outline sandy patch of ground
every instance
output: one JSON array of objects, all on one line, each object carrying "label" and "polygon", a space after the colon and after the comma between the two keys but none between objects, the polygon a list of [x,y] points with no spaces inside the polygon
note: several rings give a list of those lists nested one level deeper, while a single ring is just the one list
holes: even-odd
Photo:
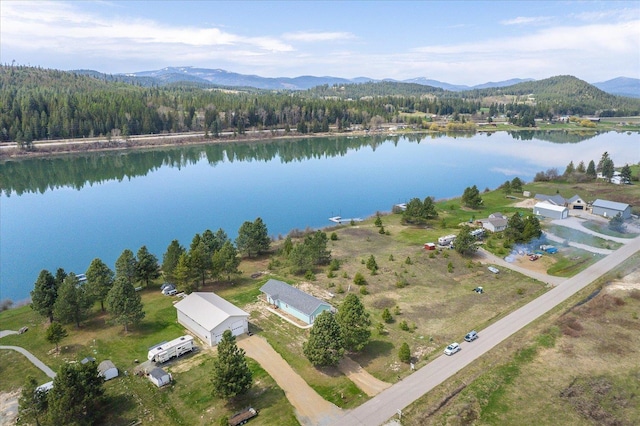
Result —
[{"label": "sandy patch of ground", "polygon": [[542,255],[538,260],[534,261],[529,260],[529,256],[518,255],[514,255],[515,261],[511,262],[525,269],[541,273],[546,274],[546,272],[553,263],[555,263],[554,259],[550,256]]},{"label": "sandy patch of ground", "polygon": [[12,392],[6,393],[0,393],[0,425],[10,425],[15,424],[18,414],[19,396],[20,398],[21,389]]},{"label": "sandy patch of ground", "polygon": [[640,290],[640,270],[638,270],[626,276],[620,280],[615,281],[606,287],[605,290],[608,292],[621,291]]},{"label": "sandy patch of ground", "polygon": [[513,204],[514,207],[523,208],[532,208],[540,201],[533,198],[528,198]]}]

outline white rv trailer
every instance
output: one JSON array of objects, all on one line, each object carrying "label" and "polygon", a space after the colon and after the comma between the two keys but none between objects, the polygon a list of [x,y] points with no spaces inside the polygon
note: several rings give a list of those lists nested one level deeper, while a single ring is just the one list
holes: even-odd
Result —
[{"label": "white rv trailer", "polygon": [[168,342],[162,343],[151,348],[148,353],[148,360],[160,363],[163,363],[173,357],[178,357],[193,350],[193,337],[189,335],[185,335]]},{"label": "white rv trailer", "polygon": [[456,235],[450,234],[452,235],[448,235],[441,237],[438,238],[438,244],[441,246],[447,246],[451,244],[456,239]]}]

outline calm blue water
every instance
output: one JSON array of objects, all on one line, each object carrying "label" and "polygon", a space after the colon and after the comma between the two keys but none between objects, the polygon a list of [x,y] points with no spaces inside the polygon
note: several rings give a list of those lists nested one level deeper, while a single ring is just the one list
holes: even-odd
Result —
[{"label": "calm blue water", "polygon": [[[121,154],[77,157],[65,160],[65,167],[74,172],[73,185],[57,182],[44,183],[29,177],[19,191],[3,178],[0,199],[0,298],[17,301],[27,298],[41,269],[84,272],[93,258],[99,257],[113,268],[116,259],[126,247],[136,252],[143,244],[160,259],[172,239],[177,239],[187,248],[195,233],[222,228],[234,239],[242,222],[261,217],[274,237],[287,234],[291,229],[316,228],[330,225],[329,216],[366,217],[378,211],[389,211],[394,204],[428,196],[439,198],[459,196],[466,186],[477,185],[481,192],[485,187],[494,188],[516,176],[529,182],[538,171],[557,166],[561,174],[569,161],[598,161],[604,151],[608,151],[615,164],[636,163],[640,160],[638,135],[608,133],[577,143],[558,144],[537,139],[517,140],[502,131],[489,136],[424,138],[418,142],[400,138],[355,144],[332,138],[328,143],[342,148],[336,156],[312,154],[290,155],[303,144],[312,145],[313,141],[279,143],[276,154],[239,160],[237,152],[227,152],[224,157],[208,161],[206,155],[190,150],[192,160],[176,165],[165,159],[144,167],[130,177],[121,170],[110,177],[104,173],[98,178],[83,175],[81,166],[115,158],[117,164],[125,159]],[[11,164],[10,176],[55,167],[43,159]],[[136,153],[136,164],[150,163],[151,159],[175,157],[182,151]],[[0,165],[7,172],[9,164]]]}]

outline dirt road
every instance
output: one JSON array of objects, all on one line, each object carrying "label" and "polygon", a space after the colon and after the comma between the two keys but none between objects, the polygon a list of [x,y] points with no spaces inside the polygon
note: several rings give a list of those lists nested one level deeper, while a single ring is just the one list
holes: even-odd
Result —
[{"label": "dirt road", "polygon": [[479,332],[481,338],[471,343],[462,342],[460,352],[450,357],[442,355],[416,372],[355,409],[348,412],[332,424],[341,426],[358,425],[381,425],[402,409],[449,378],[507,338],[590,284],[593,281],[609,271],[640,250],[640,237],[637,237],[613,253],[519,309],[494,324]]},{"label": "dirt road", "polygon": [[338,366],[339,370],[344,374],[364,392],[369,396],[374,396],[391,386],[391,384],[380,380],[371,375],[356,362],[345,356]]},{"label": "dirt road", "polygon": [[336,421],[343,414],[341,409],[319,396],[289,365],[269,344],[266,340],[255,335],[237,340],[238,347],[244,349],[247,356],[257,361],[285,392],[287,398],[295,409],[297,419],[302,425],[317,426],[329,425]]}]

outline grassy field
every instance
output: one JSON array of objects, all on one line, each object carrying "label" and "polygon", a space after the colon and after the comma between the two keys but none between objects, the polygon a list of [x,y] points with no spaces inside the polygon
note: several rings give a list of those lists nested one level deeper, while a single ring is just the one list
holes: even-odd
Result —
[{"label": "grassy field", "polygon": [[[640,391],[640,372],[636,355],[640,348],[640,290],[615,290],[605,285],[619,277],[632,276],[631,282],[640,283],[640,255],[636,254],[621,266],[524,330],[501,344],[480,361],[462,371],[452,379],[419,400],[403,413],[403,425],[419,425],[496,424],[525,425],[534,423],[539,425],[566,424],[630,425],[640,423],[637,396]],[[594,290],[604,289],[594,296]]]},{"label": "grassy field", "polygon": [[[244,272],[231,283],[209,283],[203,291],[213,291],[251,313],[251,330],[262,335],[307,383],[326,399],[343,408],[356,407],[369,398],[335,368],[316,369],[302,355],[302,344],[308,339],[308,330],[299,329],[269,313],[259,299],[261,286],[270,276],[290,282],[318,296],[327,298],[337,308],[348,292],[360,294],[374,326],[371,341],[361,353],[348,355],[377,378],[392,383],[410,372],[409,365],[398,361],[398,349],[403,342],[408,342],[416,367],[424,365],[452,341],[459,340],[471,329],[481,329],[548,290],[545,284],[509,270],[494,275],[474,257],[466,258],[451,250],[425,251],[422,245],[443,235],[459,232],[459,225],[485,217],[497,211],[507,214],[531,211],[512,206],[517,200],[498,191],[483,192],[484,207],[476,211],[461,207],[458,199],[437,202],[440,217],[424,227],[402,226],[400,214],[386,214],[381,217],[385,233],[380,233],[372,218],[353,225],[338,226],[327,231],[337,233],[337,240],[328,242],[332,257],[340,262],[340,268],[332,274],[320,269],[309,279],[290,274],[277,253],[281,240],[274,241],[274,255],[243,261],[239,268]],[[259,366],[251,362],[256,384],[248,395],[228,403],[212,397],[209,384],[211,351],[203,350],[168,364],[176,382],[160,390],[145,379],[129,374],[105,384],[110,402],[106,424],[125,425],[137,421],[160,424],[211,424],[247,405],[257,406],[262,412],[253,424],[297,424],[294,413],[283,392]],[[47,323],[27,306],[0,313],[1,328],[15,330],[28,325],[28,333],[3,337],[1,344],[23,346],[55,370],[63,363],[92,356],[100,360],[111,359],[121,372],[131,373],[139,360],[144,362],[149,346],[182,335],[185,331],[177,322],[173,303],[177,299],[161,295],[158,282],[141,292],[146,316],[140,326],[125,334],[121,327],[109,324],[108,316],[95,307],[93,316],[78,329],[68,325],[69,336],[62,341],[60,354],[55,354],[44,338]],[[526,368],[534,368],[541,354],[559,348],[567,337],[553,328],[563,329],[562,324],[548,324],[534,332],[519,335],[495,350],[499,357],[486,357],[472,367],[469,383],[489,370],[507,365],[495,375],[508,378],[484,397],[470,405],[474,412],[496,413],[496,417],[483,417],[489,423],[501,423],[502,417],[514,409],[510,387]],[[544,257],[535,264],[555,275],[572,276],[600,258],[582,250],[563,247],[557,255]],[[14,352],[0,351],[0,393],[18,389],[29,373],[44,383],[47,378]],[[606,198],[610,187],[603,184],[534,183],[524,187],[532,192],[555,193],[558,189],[565,197],[577,193],[589,201],[596,192],[599,198]],[[617,189],[615,200],[640,200],[638,184]],[[501,256],[509,253],[498,236],[487,239],[484,247]],[[430,407],[437,398],[461,386],[457,377],[423,403]],[[635,299],[625,300],[619,312],[638,312]],[[379,269],[374,276],[364,265],[370,256],[375,256]],[[357,272],[365,275],[366,285],[358,286],[352,281]],[[386,324],[382,319],[383,309],[391,310],[393,320]],[[613,373],[606,378],[617,385],[622,377]],[[441,417],[455,419],[461,413],[454,410]],[[472,291],[476,286],[483,286],[486,292],[480,295]],[[477,381],[478,395],[488,385]],[[21,375],[10,375],[9,371],[20,371]],[[515,349],[521,349],[520,355],[513,356]]]}]

